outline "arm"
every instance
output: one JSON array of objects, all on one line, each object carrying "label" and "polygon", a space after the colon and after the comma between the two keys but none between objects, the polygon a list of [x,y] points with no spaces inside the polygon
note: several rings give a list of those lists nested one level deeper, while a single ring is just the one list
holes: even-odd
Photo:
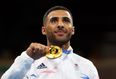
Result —
[{"label": "arm", "polygon": [[39,43],[31,43],[30,45],[25,52],[24,52],[19,56],[16,58],[14,62],[9,69],[5,72],[1,78],[2,79],[23,79],[28,70],[30,69],[31,65],[34,61],[35,60],[40,58],[45,55],[49,48],[49,47],[46,46]]},{"label": "arm", "polygon": [[32,63],[33,63],[34,60],[25,53],[27,52],[23,52],[21,55],[16,58],[14,62],[8,70],[2,75],[1,79],[23,79],[23,78],[27,72],[30,68]]},{"label": "arm", "polygon": [[91,68],[90,66],[91,74],[93,74],[91,79],[99,79],[99,76],[98,71],[94,64],[91,62]]}]

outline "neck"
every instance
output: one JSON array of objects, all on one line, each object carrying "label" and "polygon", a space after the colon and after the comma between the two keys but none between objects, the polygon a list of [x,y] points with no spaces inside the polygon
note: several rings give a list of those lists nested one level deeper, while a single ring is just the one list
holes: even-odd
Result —
[{"label": "neck", "polygon": [[[56,45],[64,49],[68,49],[70,45],[70,41],[67,43],[62,45],[58,45],[58,44]],[[47,46],[48,46],[55,45],[49,42],[47,42]]]}]

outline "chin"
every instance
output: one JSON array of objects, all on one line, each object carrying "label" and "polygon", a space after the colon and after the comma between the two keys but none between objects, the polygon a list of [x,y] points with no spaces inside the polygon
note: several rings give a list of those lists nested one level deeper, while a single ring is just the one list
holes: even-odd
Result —
[{"label": "chin", "polygon": [[56,45],[60,46],[65,44],[68,43],[69,40],[56,40],[52,43],[55,45]]}]

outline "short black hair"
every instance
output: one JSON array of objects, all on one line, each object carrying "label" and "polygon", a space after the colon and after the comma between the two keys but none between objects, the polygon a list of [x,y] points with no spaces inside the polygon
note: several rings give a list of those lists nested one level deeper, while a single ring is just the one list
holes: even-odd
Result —
[{"label": "short black hair", "polygon": [[71,11],[67,8],[63,6],[55,6],[51,8],[44,14],[43,19],[43,23],[44,25],[47,15],[51,12],[57,10],[64,10],[69,12],[73,20],[73,17]]}]

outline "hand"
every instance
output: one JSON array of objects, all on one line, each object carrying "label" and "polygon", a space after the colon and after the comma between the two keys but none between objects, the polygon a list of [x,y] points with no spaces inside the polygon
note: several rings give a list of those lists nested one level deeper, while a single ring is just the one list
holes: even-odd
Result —
[{"label": "hand", "polygon": [[41,58],[41,57],[46,55],[46,51],[47,53],[49,51],[49,47],[41,44],[39,43],[31,43],[29,47],[28,47],[26,51],[27,55],[28,55],[35,60]]}]

